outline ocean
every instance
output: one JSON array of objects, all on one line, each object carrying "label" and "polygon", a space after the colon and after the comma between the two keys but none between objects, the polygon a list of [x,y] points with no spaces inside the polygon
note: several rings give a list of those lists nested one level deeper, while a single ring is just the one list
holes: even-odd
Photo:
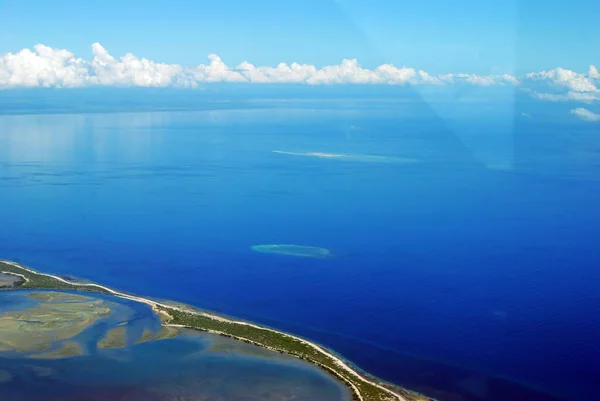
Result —
[{"label": "ocean", "polygon": [[[13,260],[43,271],[86,278],[124,291],[178,301],[285,330],[321,342],[373,375],[443,400],[595,400],[600,361],[600,251],[597,244],[600,237],[600,149],[593,125],[556,116],[556,104],[521,117],[529,104],[498,105],[493,103],[435,104],[390,96],[346,99],[334,96],[320,99],[245,98],[239,102],[224,100],[190,106],[136,107],[110,99],[99,105],[91,101],[47,109],[52,96],[67,97],[58,90],[32,106],[6,108],[0,117],[0,258]],[[254,252],[253,245],[289,244],[327,248],[332,257],[312,258]],[[18,104],[6,97],[1,104]]]}]

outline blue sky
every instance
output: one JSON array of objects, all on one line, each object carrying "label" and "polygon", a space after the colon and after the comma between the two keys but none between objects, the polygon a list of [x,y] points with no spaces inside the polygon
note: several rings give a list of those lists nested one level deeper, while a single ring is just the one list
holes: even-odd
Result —
[{"label": "blue sky", "polygon": [[115,0],[93,1],[71,0],[0,0],[0,90],[24,88],[145,87],[205,88],[216,83],[233,84],[372,85],[414,88],[426,100],[434,103],[445,97],[453,102],[518,94],[540,102],[563,103],[563,115],[593,123],[600,123],[600,28],[600,0],[455,0],[404,1],[398,0],[210,0]]},{"label": "blue sky", "polygon": [[117,57],[129,52],[155,61],[193,65],[206,62],[207,54],[215,53],[232,66],[246,60],[257,65],[276,65],[281,62],[309,63],[318,66],[337,64],[344,58],[357,58],[363,66],[371,68],[384,63],[423,69],[430,73],[460,72],[481,74],[530,72],[562,67],[583,72],[592,64],[600,64],[600,30],[595,28],[600,16],[600,2],[592,0],[559,1],[555,0],[494,0],[427,1],[373,0],[311,0],[293,1],[271,0],[221,0],[217,1],[191,0],[108,0],[95,2],[76,0],[0,0],[0,53],[15,52],[39,43],[69,50],[79,57],[89,58],[91,43],[99,42]]}]

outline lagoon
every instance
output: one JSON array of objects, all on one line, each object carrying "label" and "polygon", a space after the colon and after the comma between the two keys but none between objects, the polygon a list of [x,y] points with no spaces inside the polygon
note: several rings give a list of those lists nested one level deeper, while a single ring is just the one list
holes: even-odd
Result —
[{"label": "lagoon", "polygon": [[[0,319],[4,324],[14,318],[18,321],[29,322],[38,309],[59,309],[66,315],[70,306],[81,317],[81,311],[91,312],[100,306],[111,308],[103,318],[77,330],[79,323],[65,320],[56,314],[45,315],[53,321],[48,327],[53,330],[58,327],[78,332],[73,336],[52,335],[59,340],[51,347],[33,348],[31,339],[25,338],[23,342],[27,349],[8,350],[4,347],[0,348],[0,377],[3,397],[17,401],[38,400],[42,394],[45,400],[134,400],[141,399],[157,401],[181,397],[185,399],[260,400],[276,400],[287,399],[302,400],[347,401],[352,398],[346,387],[312,365],[291,357],[219,336],[184,329],[177,337],[146,341],[138,341],[146,330],[158,330],[158,319],[147,306],[111,296],[68,292],[19,290],[0,292]],[[29,333],[44,337],[44,330],[35,331],[16,328],[20,333]],[[8,327],[3,324],[2,344],[9,342]],[[106,337],[115,339],[107,346],[101,343]],[[11,311],[3,311],[4,304],[11,304]],[[84,308],[82,302],[97,302]],[[120,335],[110,334],[119,331]]]}]

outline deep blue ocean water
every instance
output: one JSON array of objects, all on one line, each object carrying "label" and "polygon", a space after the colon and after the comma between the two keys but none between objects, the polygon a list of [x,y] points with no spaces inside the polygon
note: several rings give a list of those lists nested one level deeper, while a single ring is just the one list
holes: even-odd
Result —
[{"label": "deep blue ocean water", "polygon": [[[446,400],[552,399],[548,394],[565,399],[593,400],[600,373],[600,247],[599,131],[589,124],[558,118],[547,112],[526,120],[515,111],[472,105],[473,112],[443,119],[449,107],[384,100],[357,102],[336,101],[256,102],[245,105],[217,105],[208,110],[188,110],[63,114],[0,115],[0,258],[15,260],[40,270],[83,277],[131,292],[176,300],[283,329],[322,342],[374,375]],[[333,258],[317,259],[255,253],[249,247],[261,244],[292,244],[325,247],[335,254]],[[417,163],[376,163],[279,154],[273,150],[409,158]]]}]

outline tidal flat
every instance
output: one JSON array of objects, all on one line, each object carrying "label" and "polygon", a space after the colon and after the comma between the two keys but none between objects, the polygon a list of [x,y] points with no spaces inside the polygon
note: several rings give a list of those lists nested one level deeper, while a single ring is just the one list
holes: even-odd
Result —
[{"label": "tidal flat", "polygon": [[[384,382],[358,369],[331,351],[318,344],[294,335],[244,321],[229,318],[198,310],[193,307],[181,307],[118,291],[99,284],[71,282],[57,276],[38,272],[13,262],[0,261],[3,272],[21,276],[26,281],[18,288],[22,290],[38,289],[26,299],[54,299],[61,293],[55,290],[71,289],[70,293],[77,291],[90,293],[108,301],[122,300],[131,309],[144,308],[160,326],[160,332],[152,339],[179,339],[183,331],[186,336],[200,332],[214,334],[263,348],[296,363],[300,361],[329,379],[345,392],[344,398],[362,401],[389,401],[428,400],[429,398],[418,393]],[[129,349],[144,337],[146,320],[137,319],[138,333],[141,337],[136,340],[136,333],[130,329],[133,325],[133,319],[126,320],[122,319],[111,325],[103,324],[97,326],[102,328],[102,334],[95,336],[97,354],[103,348],[98,346],[105,342],[121,345],[121,335],[126,337],[124,349]],[[112,353],[105,349],[107,355],[122,361],[128,359],[128,355],[122,352]],[[53,289],[49,295],[37,296],[41,289]],[[115,329],[128,325],[127,334]],[[292,399],[303,399],[295,396]]]},{"label": "tidal flat", "polygon": [[92,297],[67,293],[55,292],[33,292],[25,294],[18,293],[14,295],[17,299],[21,297],[26,302],[35,302],[32,306],[0,314],[0,352],[18,352],[33,355],[37,352],[49,351],[53,346],[61,346],[61,341],[74,338],[98,321],[111,313],[111,303]]},{"label": "tidal flat", "polygon": [[346,386],[315,366],[296,358],[222,336],[175,327],[162,326],[159,316],[147,305],[103,294],[37,290],[0,291],[0,393],[12,401],[37,401],[41,399],[53,401],[123,401],[127,400],[166,401],[175,399],[196,400],[299,400],[348,401],[353,397]]}]

